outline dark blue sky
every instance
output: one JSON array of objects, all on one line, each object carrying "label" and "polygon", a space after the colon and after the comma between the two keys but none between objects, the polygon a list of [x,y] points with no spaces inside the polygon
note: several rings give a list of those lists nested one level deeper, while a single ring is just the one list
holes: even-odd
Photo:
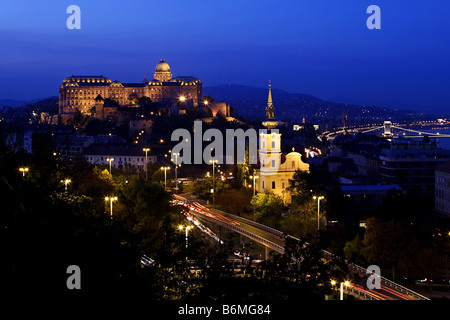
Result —
[{"label": "dark blue sky", "polygon": [[[59,85],[64,78],[73,74],[99,74],[124,82],[142,81],[145,71],[150,78],[162,55],[170,65],[174,76],[191,75],[200,77],[205,87],[228,83],[265,87],[271,78],[274,88],[314,95],[324,99],[343,97],[362,103],[396,102],[400,105],[420,105],[441,110],[450,107],[450,1],[438,0],[433,1],[395,0],[381,1],[343,0],[337,1],[303,0],[133,0],[129,1],[83,0],[23,1],[0,1],[0,99],[5,98],[24,100],[57,95]],[[66,28],[67,8],[71,3],[81,7],[81,30],[70,30]],[[368,30],[366,9],[373,3],[381,8],[381,30]]]}]

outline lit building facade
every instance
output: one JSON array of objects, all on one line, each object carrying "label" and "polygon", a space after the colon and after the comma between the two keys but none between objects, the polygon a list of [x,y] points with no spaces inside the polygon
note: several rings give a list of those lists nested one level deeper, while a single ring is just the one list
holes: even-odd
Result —
[{"label": "lit building facade", "polygon": [[72,114],[78,110],[83,113],[90,114],[95,106],[95,99],[99,96],[105,99],[110,99],[115,101],[122,106],[131,106],[136,104],[138,99],[142,97],[149,97],[153,102],[170,101],[176,101],[180,100],[190,102],[195,108],[202,99],[203,95],[201,82],[198,78],[192,77],[173,77],[168,63],[162,59],[155,67],[154,79],[150,80],[145,79],[139,83],[126,83],[112,80],[101,75],[95,76],[79,76],[73,75],[63,80],[59,90],[59,115]]},{"label": "lit building facade", "polygon": [[289,179],[293,178],[295,171],[300,170],[305,171],[309,171],[309,164],[305,163],[301,160],[302,155],[293,148],[292,152],[285,154],[281,152],[281,134],[276,131],[271,131],[276,128],[278,124],[274,117],[274,110],[271,92],[271,86],[269,83],[268,105],[266,109],[267,120],[262,123],[267,129],[267,133],[260,133],[259,152],[259,157],[260,169],[258,170],[259,176],[259,185],[258,192],[270,191],[283,199],[284,203],[292,203],[292,196],[286,188],[289,187]]},{"label": "lit building facade", "polygon": [[145,154],[142,147],[121,145],[102,145],[94,144],[84,149],[83,154],[84,159],[88,162],[95,165],[110,165],[110,161],[107,159],[113,159],[111,162],[111,167],[121,170],[131,169],[140,172],[146,172],[148,163],[157,163],[157,156],[150,153]]}]

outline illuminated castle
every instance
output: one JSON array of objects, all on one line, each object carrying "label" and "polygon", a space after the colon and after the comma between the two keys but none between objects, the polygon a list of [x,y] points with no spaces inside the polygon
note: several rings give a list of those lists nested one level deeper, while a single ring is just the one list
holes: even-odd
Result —
[{"label": "illuminated castle", "polygon": [[170,101],[182,101],[189,105],[195,107],[199,106],[199,102],[203,104],[202,85],[201,81],[197,78],[189,76],[187,77],[173,77],[168,63],[162,59],[156,66],[153,80],[144,79],[141,83],[125,83],[112,80],[103,76],[72,76],[64,79],[59,89],[59,112],[60,116],[68,115],[69,116],[77,111],[84,113],[91,114],[97,98],[115,100],[120,106],[135,106],[139,98],[144,97],[149,97],[153,102]]}]

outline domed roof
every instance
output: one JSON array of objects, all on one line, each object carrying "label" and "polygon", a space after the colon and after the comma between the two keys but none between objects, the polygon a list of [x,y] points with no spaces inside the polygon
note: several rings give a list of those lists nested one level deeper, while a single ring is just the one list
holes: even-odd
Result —
[{"label": "domed roof", "polygon": [[170,67],[168,63],[163,60],[165,59],[161,59],[161,61],[156,65],[155,72],[170,72]]}]

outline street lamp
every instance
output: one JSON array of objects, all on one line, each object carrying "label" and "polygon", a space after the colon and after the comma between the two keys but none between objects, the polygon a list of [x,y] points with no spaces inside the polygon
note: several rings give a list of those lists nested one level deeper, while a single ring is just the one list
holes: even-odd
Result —
[{"label": "street lamp", "polygon": [[185,233],[186,249],[186,260],[188,260],[188,253],[187,255],[188,249],[188,234],[189,230],[193,228],[192,226],[187,226],[179,225],[178,228],[181,232],[181,230],[185,229]]},{"label": "street lamp", "polygon": [[[254,197],[256,193],[255,186],[255,180],[260,177],[256,176],[250,176],[251,179],[253,179],[253,197]],[[255,204],[253,207],[253,214],[255,214]]]},{"label": "street lamp", "polygon": [[145,167],[146,177],[146,181],[148,178],[148,169],[147,154],[149,150],[150,152],[150,148],[143,148],[143,150],[145,153]]},{"label": "street lamp", "polygon": [[[340,294],[340,300],[343,300],[344,288],[344,284],[346,288],[347,287],[351,284],[350,283],[349,281],[344,281],[346,282],[341,282],[340,285],[340,290],[339,288]],[[335,286],[337,282],[334,280],[331,281],[332,286]]]},{"label": "street lamp", "polygon": [[323,200],[324,198],[324,196],[313,196],[313,199],[317,199],[317,204],[318,208],[317,215],[317,230],[319,236],[320,221],[319,216],[320,218],[320,200]]},{"label": "street lamp", "polygon": [[213,193],[213,208],[215,205],[215,163],[219,162],[217,161],[219,160],[211,160],[208,162],[212,163],[213,167],[213,191],[212,189]]},{"label": "street lamp", "polygon": [[23,178],[25,177],[25,173],[29,171],[29,168],[27,167],[21,167],[20,166],[19,171],[22,172]]},{"label": "street lamp", "polygon": [[119,199],[116,197],[105,197],[105,201],[109,201],[110,203],[110,211],[111,221],[113,218],[113,201],[117,201]]},{"label": "street lamp", "polygon": [[67,193],[67,185],[72,182],[71,181],[70,179],[64,179],[66,180],[61,180],[61,182],[65,184],[65,190]]},{"label": "street lamp", "polygon": [[[178,163],[178,159],[179,153],[172,153],[173,156],[175,156],[175,194],[177,193],[178,189],[177,172]],[[172,160],[173,162],[173,159]]]},{"label": "street lamp", "polygon": [[112,177],[111,164],[113,160],[114,162],[114,158],[108,158],[110,157],[106,158],[106,161],[110,162],[109,163],[109,172]]},{"label": "street lamp", "polygon": [[166,189],[167,180],[167,170],[170,170],[170,167],[162,167],[159,169],[164,170],[164,181],[165,191],[167,188]]}]

